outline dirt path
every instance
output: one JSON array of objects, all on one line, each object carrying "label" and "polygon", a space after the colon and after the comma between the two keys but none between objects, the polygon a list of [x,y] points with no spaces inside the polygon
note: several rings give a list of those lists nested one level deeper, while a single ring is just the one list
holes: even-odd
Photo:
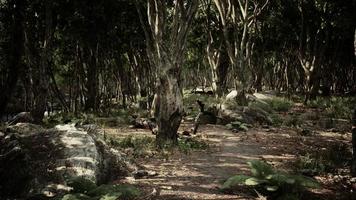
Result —
[{"label": "dirt path", "polygon": [[[166,158],[158,157],[137,159],[136,162],[146,170],[157,172],[158,175],[148,178],[130,180],[129,182],[135,184],[144,189],[152,190],[154,187],[157,191],[157,195],[150,199],[181,199],[185,200],[192,199],[223,200],[232,199],[257,199],[253,196],[249,196],[242,192],[238,195],[228,195],[221,193],[218,189],[227,178],[236,174],[249,173],[249,169],[246,162],[252,159],[262,159],[267,161],[279,169],[289,170],[293,160],[304,152],[310,152],[316,149],[328,148],[332,143],[349,143],[350,139],[350,134],[343,135],[331,133],[319,133],[315,135],[307,136],[302,136],[294,130],[284,128],[280,129],[276,128],[267,129],[255,128],[245,132],[234,133],[223,126],[211,125],[205,125],[200,127],[198,134],[212,146],[209,150],[201,151],[194,151],[188,154],[184,154],[178,152]],[[152,136],[151,132],[144,130],[134,130],[128,131],[126,128],[121,135],[119,130],[115,133],[122,136],[133,135],[143,135]],[[335,183],[331,182],[322,193],[328,197],[335,195],[339,192],[335,187]],[[186,124],[182,128],[186,130],[192,125]]]},{"label": "dirt path", "polygon": [[[175,155],[167,160],[161,160],[155,159],[147,160],[143,160],[140,164],[150,171],[155,171],[160,174],[150,179],[136,179],[137,184],[157,188],[160,194],[158,199],[249,199],[254,199],[253,197],[232,195],[226,195],[219,192],[218,188],[224,180],[233,175],[249,171],[247,164],[247,160],[260,158],[266,150],[258,144],[258,138],[253,138],[255,134],[253,130],[246,133],[234,133],[220,126],[209,125],[201,127],[199,134],[203,134],[201,136],[215,146],[207,152],[193,152],[188,155],[183,154]],[[243,142],[248,139],[250,142]]]}]

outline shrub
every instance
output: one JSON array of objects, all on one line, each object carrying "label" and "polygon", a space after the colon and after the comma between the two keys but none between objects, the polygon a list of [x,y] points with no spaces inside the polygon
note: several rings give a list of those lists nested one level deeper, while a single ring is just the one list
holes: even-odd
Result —
[{"label": "shrub", "polygon": [[270,165],[264,162],[256,160],[247,162],[251,169],[252,176],[242,175],[237,175],[229,178],[223,185],[221,189],[224,191],[232,190],[238,186],[242,185],[255,188],[255,190],[273,198],[274,199],[283,199],[287,194],[291,197],[288,199],[298,199],[298,195],[306,188],[318,188],[320,184],[313,179],[305,176],[299,175],[291,175],[284,172],[277,171]]}]

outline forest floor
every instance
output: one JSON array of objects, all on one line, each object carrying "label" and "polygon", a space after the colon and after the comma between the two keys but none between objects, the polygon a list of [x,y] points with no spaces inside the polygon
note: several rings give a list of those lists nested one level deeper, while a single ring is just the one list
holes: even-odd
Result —
[{"label": "forest floor", "polygon": [[[147,171],[156,172],[156,176],[137,179],[125,180],[132,184],[138,185],[139,188],[149,191],[156,190],[156,195],[150,199],[207,199],[211,200],[226,199],[256,199],[256,194],[241,191],[234,195],[221,193],[219,188],[226,179],[233,175],[240,174],[249,174],[249,168],[246,162],[252,159],[261,159],[271,164],[279,170],[293,172],[298,155],[321,151],[336,146],[345,145],[350,148],[351,134],[346,132],[342,134],[333,132],[315,131],[311,135],[305,136],[294,129],[285,127],[283,128],[265,127],[253,128],[245,132],[239,132],[235,133],[227,129],[223,126],[215,125],[202,125],[199,130],[197,136],[209,144],[209,148],[205,150],[190,151],[189,153],[175,152],[167,157],[155,156],[151,156],[135,159],[136,163]],[[316,197],[311,199],[352,199],[350,190],[350,186],[346,184],[348,178],[344,176],[348,171],[344,166],[338,169],[334,169],[334,173],[325,173],[322,175],[314,176],[321,184],[321,189],[315,189],[311,191]],[[113,129],[105,129],[107,133],[120,137],[131,135],[138,136],[144,136],[155,137],[149,131],[140,129],[118,128]],[[193,126],[191,123],[183,123],[180,129],[186,130]]]}]

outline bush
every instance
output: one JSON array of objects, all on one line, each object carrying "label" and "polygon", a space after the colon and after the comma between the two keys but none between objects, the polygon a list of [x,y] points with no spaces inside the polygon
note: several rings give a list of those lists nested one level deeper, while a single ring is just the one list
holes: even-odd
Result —
[{"label": "bush", "polygon": [[242,175],[237,175],[230,178],[224,183],[221,189],[224,191],[230,191],[241,185],[252,187],[257,191],[262,193],[275,199],[285,199],[287,194],[290,198],[287,199],[297,199],[303,190],[307,188],[318,188],[320,184],[313,179],[305,176],[299,175],[291,175],[284,172],[277,171],[270,165],[264,162],[256,160],[247,162],[251,169],[252,176]]}]

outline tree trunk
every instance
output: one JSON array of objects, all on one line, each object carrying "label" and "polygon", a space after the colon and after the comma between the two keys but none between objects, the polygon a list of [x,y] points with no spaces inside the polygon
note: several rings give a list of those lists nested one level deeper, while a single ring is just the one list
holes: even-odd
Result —
[{"label": "tree trunk", "polygon": [[[157,89],[158,97],[156,100],[157,109],[155,119],[156,117],[158,128],[158,133],[156,138],[158,146],[162,147],[167,144],[176,144],[178,136],[177,131],[180,125],[182,119],[183,107],[183,98],[180,86],[178,82],[178,74],[168,72],[168,74],[162,74],[159,78],[158,88]],[[174,70],[170,70],[171,72]]]},{"label": "tree trunk", "polygon": [[352,144],[353,154],[351,168],[351,173],[353,177],[356,177],[356,107],[354,110],[352,121]]},{"label": "tree trunk", "polygon": [[47,106],[47,103],[49,84],[48,68],[50,56],[50,48],[52,33],[52,1],[47,0],[45,3],[45,31],[43,44],[42,49],[38,74],[36,74],[38,81],[38,85],[35,85],[34,92],[35,92],[34,107],[31,113],[35,123],[41,123],[43,119]]}]

